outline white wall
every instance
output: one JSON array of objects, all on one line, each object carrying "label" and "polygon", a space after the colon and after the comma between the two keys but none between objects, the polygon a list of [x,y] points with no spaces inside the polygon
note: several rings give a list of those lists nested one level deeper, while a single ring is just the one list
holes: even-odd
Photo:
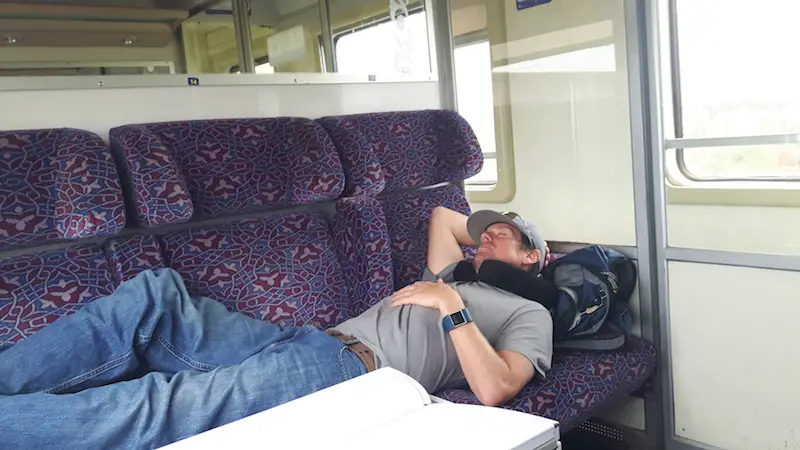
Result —
[{"label": "white wall", "polygon": [[800,223],[800,208],[784,207],[732,206],[697,205],[669,205],[667,213],[668,237],[670,246],[727,251],[793,255],[800,255],[800,233],[797,228]]},{"label": "white wall", "polygon": [[800,363],[797,328],[800,273],[682,263],[670,263],[669,270],[671,332],[676,432],[679,436],[726,449],[737,450],[800,449],[800,410],[797,405],[800,395]]},{"label": "white wall", "polygon": [[[514,1],[506,0],[507,45],[494,45],[493,58],[509,56],[513,62],[536,59],[559,54],[574,58],[570,52],[579,48],[613,45],[613,57],[594,60],[573,72],[527,73],[512,74],[510,79],[513,150],[516,172],[516,197],[507,204],[475,204],[478,208],[512,209],[536,222],[548,240],[588,242],[616,245],[635,245],[635,235],[626,51],[622,0],[565,0],[517,12]],[[556,62],[551,57],[550,62],[560,67],[575,67],[568,61]],[[605,71],[589,72],[590,68]]]},{"label": "white wall", "polygon": [[406,83],[371,83],[300,85],[220,86],[76,90],[19,91],[0,92],[0,124],[5,130],[52,127],[76,127],[95,132],[107,139],[109,128],[124,124],[161,121],[220,118],[265,117],[294,115],[312,117],[327,115],[394,110],[406,110],[440,107],[437,82],[410,82]]}]

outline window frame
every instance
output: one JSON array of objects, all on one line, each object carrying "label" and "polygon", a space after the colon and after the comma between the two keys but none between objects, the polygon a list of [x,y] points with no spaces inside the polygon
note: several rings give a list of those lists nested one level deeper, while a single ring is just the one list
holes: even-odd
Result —
[{"label": "window frame", "polygon": [[[675,140],[686,139],[684,135],[684,119],[682,109],[681,71],[680,60],[680,46],[678,28],[677,0],[668,0],[667,6],[668,18],[667,28],[670,77],[671,85],[671,100],[673,123],[672,123]],[[713,144],[715,140],[727,138],[732,136],[710,137],[706,145],[698,145],[691,147],[674,147],[674,170],[678,170],[676,176],[670,177],[672,181],[682,185],[689,183],[697,183],[708,184],[716,182],[722,182],[728,184],[737,182],[744,183],[793,183],[800,182],[800,176],[783,177],[779,176],[718,176],[704,177],[693,173],[686,163],[685,152],[691,148],[717,148],[721,146]],[[739,144],[735,147],[747,148],[747,144]],[[755,139],[759,139],[765,136],[747,136]]]}]

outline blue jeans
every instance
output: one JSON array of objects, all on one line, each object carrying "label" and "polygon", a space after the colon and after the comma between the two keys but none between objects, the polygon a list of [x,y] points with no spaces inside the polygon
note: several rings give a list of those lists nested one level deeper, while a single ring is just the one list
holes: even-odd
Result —
[{"label": "blue jeans", "polygon": [[359,358],[335,338],[311,327],[282,327],[226,310],[222,304],[210,299],[190,297],[180,276],[170,268],[144,272],[122,285],[113,294],[90,303],[75,314],[60,319],[30,337],[0,353],[0,449],[89,448],[96,449],[155,448],[279,405],[367,372]]}]

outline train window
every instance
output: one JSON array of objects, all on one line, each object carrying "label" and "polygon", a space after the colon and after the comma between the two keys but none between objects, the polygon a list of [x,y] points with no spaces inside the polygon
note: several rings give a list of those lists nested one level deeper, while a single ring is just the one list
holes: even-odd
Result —
[{"label": "train window", "polygon": [[[792,134],[800,132],[800,65],[793,55],[800,32],[795,23],[800,14],[800,1],[763,0],[757,6],[746,0],[672,0],[675,14],[673,25],[673,69],[675,124],[676,138],[714,138]],[[677,165],[688,179],[695,181],[722,180],[800,180],[800,143],[727,147],[713,147],[680,149],[676,151]]]},{"label": "train window", "polygon": [[408,17],[393,21],[386,14],[366,21],[361,25],[337,32],[334,37],[335,53],[338,72],[352,74],[388,74],[401,75],[410,74],[425,75],[431,73],[431,66],[426,15],[423,9],[411,10]]},{"label": "train window", "polygon": [[775,144],[737,147],[717,147],[685,149],[678,153],[679,157],[679,166],[686,177],[694,181],[715,180],[775,180],[800,179],[800,145],[796,144],[773,145]]},{"label": "train window", "polygon": [[[255,74],[271,74],[275,73],[275,69],[273,65],[269,62],[268,58],[256,59],[255,62]],[[241,72],[238,64],[230,68],[230,73],[240,74]]]},{"label": "train window", "polygon": [[484,188],[496,186],[498,179],[498,174],[492,76],[490,45],[488,40],[480,40],[455,47],[455,67],[458,109],[460,114],[469,122],[476,134],[484,155],[484,166],[481,172],[464,182],[468,188]]}]

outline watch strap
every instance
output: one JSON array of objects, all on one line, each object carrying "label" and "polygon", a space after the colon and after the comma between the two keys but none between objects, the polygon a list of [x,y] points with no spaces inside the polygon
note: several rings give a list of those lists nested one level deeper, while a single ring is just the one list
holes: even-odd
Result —
[{"label": "watch strap", "polygon": [[444,331],[449,333],[452,330],[467,324],[473,322],[473,320],[469,311],[466,307],[461,310],[448,315],[444,316],[442,320],[443,326]]}]

